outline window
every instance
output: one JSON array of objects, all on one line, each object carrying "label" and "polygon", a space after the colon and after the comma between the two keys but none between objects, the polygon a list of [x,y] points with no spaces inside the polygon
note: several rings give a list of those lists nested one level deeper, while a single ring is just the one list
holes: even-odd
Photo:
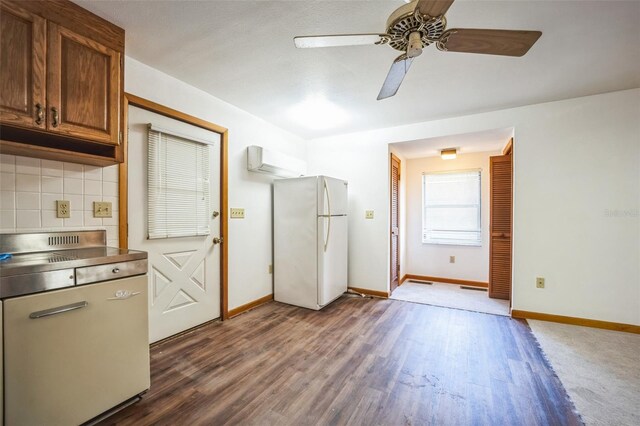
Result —
[{"label": "window", "polygon": [[440,244],[481,246],[481,174],[480,170],[438,173],[429,173],[423,174],[423,229],[422,242],[426,244]]},{"label": "window", "polygon": [[173,135],[149,125],[148,138],[148,239],[209,235],[209,186],[209,145],[182,137]]}]

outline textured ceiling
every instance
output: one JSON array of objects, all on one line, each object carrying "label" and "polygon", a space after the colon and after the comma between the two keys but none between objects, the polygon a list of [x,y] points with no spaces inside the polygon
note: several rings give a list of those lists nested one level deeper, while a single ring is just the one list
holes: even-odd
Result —
[{"label": "textured ceiling", "polygon": [[[294,49],[292,38],[296,35],[371,32],[383,31],[387,17],[402,1],[92,1],[76,2],[99,15],[125,28],[127,55],[186,82],[274,124],[306,138],[398,125],[631,88],[640,86],[640,1],[476,1],[457,0],[447,14],[448,28],[463,27],[542,30],[543,35],[526,56],[519,58],[440,52],[432,45],[415,61],[397,96],[383,101],[375,100],[391,63],[399,53],[388,46],[364,46],[317,49]],[[309,96],[320,94],[350,114],[342,126],[326,130],[309,130],[288,116],[287,109]]]}]

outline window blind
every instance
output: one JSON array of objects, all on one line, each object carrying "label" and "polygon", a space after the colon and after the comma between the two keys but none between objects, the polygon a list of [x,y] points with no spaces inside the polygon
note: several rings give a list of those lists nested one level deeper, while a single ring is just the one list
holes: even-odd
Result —
[{"label": "window blind", "polygon": [[148,136],[148,239],[209,235],[210,186],[209,181],[210,147],[206,144],[157,130],[149,125]]},{"label": "window blind", "polygon": [[467,171],[423,174],[423,229],[422,242],[429,244],[471,245],[481,246],[481,171],[477,170]]}]

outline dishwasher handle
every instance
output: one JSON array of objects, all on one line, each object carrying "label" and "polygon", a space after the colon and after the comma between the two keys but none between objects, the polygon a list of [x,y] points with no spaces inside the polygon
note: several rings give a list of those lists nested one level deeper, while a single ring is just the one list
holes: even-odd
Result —
[{"label": "dishwasher handle", "polygon": [[57,307],[48,309],[31,313],[28,317],[32,319],[37,319],[67,312],[83,308],[88,306],[88,302],[84,301]]}]

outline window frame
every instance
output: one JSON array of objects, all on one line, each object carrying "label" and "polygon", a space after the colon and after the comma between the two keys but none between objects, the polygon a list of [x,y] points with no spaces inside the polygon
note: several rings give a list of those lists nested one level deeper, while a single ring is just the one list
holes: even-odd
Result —
[{"label": "window frame", "polygon": [[[483,228],[482,223],[482,202],[483,198],[482,189],[482,168],[475,169],[453,170],[430,172],[422,172],[422,187],[421,185],[422,194],[421,212],[422,218],[421,241],[423,245],[444,245],[459,246],[482,247],[483,243],[483,239],[482,232]],[[478,173],[478,204],[461,204],[441,205],[433,208],[454,208],[458,207],[465,208],[472,208],[477,207],[477,217],[478,229],[473,231],[452,229],[450,230],[436,230],[444,232],[458,232],[477,233],[477,239],[432,238],[427,238],[427,233],[435,230],[427,230],[427,215],[426,194],[427,176],[434,175],[450,174],[451,175],[467,173]]]}]

